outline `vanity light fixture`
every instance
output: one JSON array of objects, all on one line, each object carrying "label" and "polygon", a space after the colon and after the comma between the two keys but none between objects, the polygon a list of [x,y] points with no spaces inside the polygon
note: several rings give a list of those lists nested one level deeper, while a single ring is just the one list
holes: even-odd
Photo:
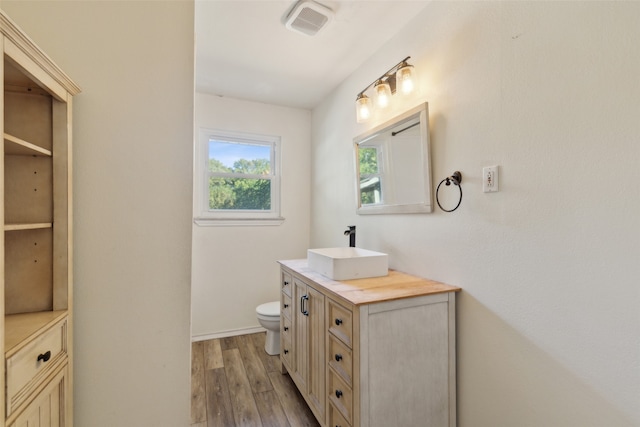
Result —
[{"label": "vanity light fixture", "polygon": [[414,87],[414,69],[413,65],[408,64],[405,59],[400,65],[396,73],[396,82],[400,89],[403,94],[408,94],[412,92]]},{"label": "vanity light fixture", "polygon": [[411,58],[408,56],[370,84],[357,95],[356,104],[356,116],[358,124],[364,122],[370,118],[372,110],[372,104],[371,100],[365,93],[372,87],[374,88],[375,98],[375,104],[377,108],[385,108],[391,103],[392,95],[396,93],[398,87],[403,95],[411,93],[414,87],[414,67],[406,62]]},{"label": "vanity light fixture", "polygon": [[385,108],[389,105],[392,94],[391,91],[390,84],[386,81],[379,80],[374,86],[374,90],[376,94],[376,105],[380,108]]},{"label": "vanity light fixture", "polygon": [[362,93],[360,93],[357,98],[356,103],[357,122],[360,123],[367,121],[370,117],[372,107],[370,98]]}]

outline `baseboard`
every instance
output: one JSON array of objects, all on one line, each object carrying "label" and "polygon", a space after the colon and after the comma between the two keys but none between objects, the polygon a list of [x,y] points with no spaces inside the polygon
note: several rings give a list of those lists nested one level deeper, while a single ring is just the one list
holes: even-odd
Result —
[{"label": "baseboard", "polygon": [[258,327],[253,327],[237,329],[207,334],[194,335],[191,337],[191,341],[194,342],[228,337],[256,333],[260,332],[264,332],[267,330],[260,326],[256,326]]}]

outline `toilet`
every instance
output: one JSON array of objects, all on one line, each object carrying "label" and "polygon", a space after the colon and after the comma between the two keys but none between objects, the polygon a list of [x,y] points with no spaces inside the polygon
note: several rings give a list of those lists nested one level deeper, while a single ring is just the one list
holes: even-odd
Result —
[{"label": "toilet", "polygon": [[259,305],[256,309],[257,317],[260,324],[267,330],[265,344],[265,351],[270,355],[276,355],[280,353],[280,301],[275,301],[273,302],[266,303]]}]

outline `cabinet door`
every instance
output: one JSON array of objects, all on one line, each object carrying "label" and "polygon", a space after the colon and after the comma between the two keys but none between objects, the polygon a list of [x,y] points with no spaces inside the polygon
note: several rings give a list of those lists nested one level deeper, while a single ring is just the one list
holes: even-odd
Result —
[{"label": "cabinet door", "polygon": [[28,407],[11,423],[10,427],[64,427],[66,424],[65,420],[66,410],[67,369],[66,365],[36,397]]},{"label": "cabinet door", "polygon": [[[360,340],[368,339],[362,346],[368,353],[368,363],[366,371],[368,387],[361,388],[361,402],[369,408],[365,425],[369,427],[406,426],[455,426],[455,378],[453,370],[455,366],[455,348],[451,346],[455,341],[454,317],[450,310],[451,303],[447,294],[438,294],[430,296],[378,303],[367,307],[368,313],[360,331],[365,327],[368,332],[361,334]],[[396,408],[408,408],[401,412]]]},{"label": "cabinet door", "polygon": [[293,361],[293,370],[290,374],[302,392],[305,393],[307,389],[308,365],[308,353],[307,349],[308,337],[308,317],[305,313],[308,300],[307,289],[307,285],[297,278],[293,280],[293,311],[292,316],[294,333],[292,349],[293,353],[292,357]]},{"label": "cabinet door", "polygon": [[294,370],[290,373],[301,392],[305,397],[316,417],[322,422],[325,417],[325,369],[325,320],[324,295],[295,277],[293,281],[293,300],[294,310],[292,316],[294,320]]},{"label": "cabinet door", "polygon": [[308,314],[308,336],[307,353],[309,357],[308,376],[308,395],[311,408],[321,422],[324,420],[325,408],[325,373],[326,369],[325,362],[325,314],[324,295],[311,287],[307,287],[307,291],[308,299],[306,303]]}]

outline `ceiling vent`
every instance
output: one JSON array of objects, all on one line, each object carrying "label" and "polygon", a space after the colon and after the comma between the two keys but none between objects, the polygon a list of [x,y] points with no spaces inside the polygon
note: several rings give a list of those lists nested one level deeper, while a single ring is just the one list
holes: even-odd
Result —
[{"label": "ceiling vent", "polygon": [[293,8],[286,18],[285,27],[290,30],[311,36],[315,35],[329,23],[333,17],[333,11],[329,8],[316,2],[307,0],[302,0],[295,4]]}]

